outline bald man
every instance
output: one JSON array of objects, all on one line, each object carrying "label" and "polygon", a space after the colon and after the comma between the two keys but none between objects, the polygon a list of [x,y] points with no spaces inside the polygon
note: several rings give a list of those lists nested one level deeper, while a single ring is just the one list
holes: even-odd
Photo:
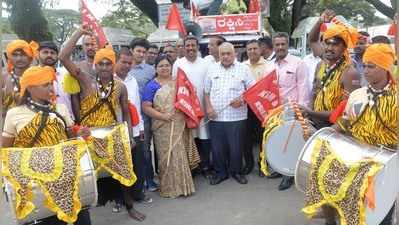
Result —
[{"label": "bald man", "polygon": [[244,175],[240,174],[242,161],[242,154],[244,139],[244,133],[247,117],[247,106],[243,100],[241,95],[255,82],[248,66],[240,63],[235,59],[235,52],[234,47],[231,43],[225,42],[219,46],[219,52],[220,64],[211,64],[206,76],[204,89],[205,95],[205,106],[208,117],[211,121],[209,125],[212,148],[212,153],[216,174],[211,180],[210,184],[215,185],[220,183],[225,180],[231,175],[239,184],[246,184],[247,180]]}]

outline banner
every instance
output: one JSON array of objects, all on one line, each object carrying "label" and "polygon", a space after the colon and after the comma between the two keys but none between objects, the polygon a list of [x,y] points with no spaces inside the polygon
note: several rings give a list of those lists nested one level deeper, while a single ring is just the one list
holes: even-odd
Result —
[{"label": "banner", "polygon": [[99,48],[103,48],[108,42],[104,32],[102,28],[95,17],[94,16],[90,11],[87,6],[84,0],[82,0],[80,1],[81,7],[81,14],[82,24],[88,24],[98,38],[99,40]]},{"label": "banner", "polygon": [[250,13],[248,14],[221,15],[209,16],[200,16],[196,18],[195,22],[199,24],[202,29],[204,35],[214,34],[239,33],[253,33],[260,32],[260,17],[259,13]]},{"label": "banner", "polygon": [[176,82],[176,89],[175,108],[181,110],[186,116],[186,123],[188,128],[195,128],[199,126],[200,122],[204,115],[203,111],[201,110],[200,103],[193,86],[187,77],[184,71],[180,68],[178,68]]},{"label": "banner", "polygon": [[171,8],[170,6],[170,11],[167,22],[165,28],[169,30],[176,30],[184,37],[186,34],[187,33],[178,8],[176,4],[172,4]]},{"label": "banner", "polygon": [[277,75],[275,69],[273,71],[260,80],[254,85],[244,92],[243,97],[244,99],[260,121],[262,122],[262,126],[268,111],[280,105],[279,87],[277,83]]}]

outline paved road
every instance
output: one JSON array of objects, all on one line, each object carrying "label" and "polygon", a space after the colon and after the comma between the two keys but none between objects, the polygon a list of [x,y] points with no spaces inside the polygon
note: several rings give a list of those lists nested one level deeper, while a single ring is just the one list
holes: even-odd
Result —
[{"label": "paved road", "polygon": [[[110,204],[104,207],[93,208],[91,211],[92,225],[133,225],[137,224],[144,225],[295,225],[308,225],[325,224],[320,220],[308,221],[300,211],[303,201],[303,194],[299,192],[294,188],[281,192],[277,190],[279,180],[271,180],[264,178],[260,178],[254,173],[248,177],[249,181],[248,185],[240,185],[232,179],[230,179],[216,186],[210,186],[207,181],[201,176],[195,178],[197,192],[193,196],[185,198],[183,197],[175,199],[163,199],[159,197],[157,193],[149,193],[155,202],[148,204],[136,204],[137,209],[147,214],[147,219],[143,222],[137,222],[128,218],[126,211],[123,211],[119,214],[112,213]],[[0,225],[9,225],[13,224],[9,207],[4,201],[3,195],[0,205]]]}]

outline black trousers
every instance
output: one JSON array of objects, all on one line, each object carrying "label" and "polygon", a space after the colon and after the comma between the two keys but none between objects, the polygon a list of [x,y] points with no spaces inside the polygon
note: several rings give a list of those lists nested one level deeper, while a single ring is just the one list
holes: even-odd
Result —
[{"label": "black trousers", "polygon": [[259,143],[261,143],[262,137],[262,129],[260,121],[258,119],[249,107],[248,112],[248,116],[245,137],[245,144],[243,150],[244,159],[245,163],[245,167],[247,167],[251,169],[253,169],[254,165],[254,159],[253,148],[254,144]]},{"label": "black trousers", "polygon": [[242,162],[242,152],[244,141],[244,130],[246,126],[246,120],[239,121],[228,122],[210,121],[210,132],[212,147],[212,153],[214,166],[217,176],[221,177],[225,177],[229,174],[239,174],[241,170]]},{"label": "black trousers", "polygon": [[[89,213],[88,209],[84,209],[86,210],[81,210],[79,214],[78,213],[78,218],[74,225],[91,225],[90,213]],[[58,220],[57,216],[52,216],[42,220],[37,224],[42,225],[67,225],[67,223],[62,221]]]},{"label": "black trousers", "polygon": [[199,153],[201,161],[200,164],[200,169],[203,170],[208,170],[212,167],[211,163],[210,156],[212,152],[212,148],[211,141],[210,139],[203,139],[195,138],[195,143]]}]

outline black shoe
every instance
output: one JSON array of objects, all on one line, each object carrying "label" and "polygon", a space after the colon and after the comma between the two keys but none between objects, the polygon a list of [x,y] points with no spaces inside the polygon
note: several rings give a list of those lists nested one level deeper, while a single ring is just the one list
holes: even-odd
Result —
[{"label": "black shoe", "polygon": [[248,166],[244,167],[241,171],[242,176],[243,175],[247,175],[251,173],[253,169],[253,165],[252,167]]},{"label": "black shoe", "polygon": [[212,178],[211,177],[210,184],[211,185],[215,185],[219,184],[225,180],[229,178],[227,176],[222,178],[216,175]]},{"label": "black shoe", "polygon": [[243,184],[247,184],[248,182],[244,175],[236,174],[232,175],[232,176],[238,183]]},{"label": "black shoe", "polygon": [[209,169],[203,169],[201,172],[204,177],[204,178],[209,179],[211,179],[213,175],[213,171]]},{"label": "black shoe", "polygon": [[281,174],[277,172],[273,172],[268,176],[266,177],[269,179],[274,179],[282,177],[282,174]]},{"label": "black shoe", "polygon": [[278,188],[278,190],[282,191],[290,188],[292,185],[294,181],[294,178],[293,177],[283,176],[283,178]]}]

